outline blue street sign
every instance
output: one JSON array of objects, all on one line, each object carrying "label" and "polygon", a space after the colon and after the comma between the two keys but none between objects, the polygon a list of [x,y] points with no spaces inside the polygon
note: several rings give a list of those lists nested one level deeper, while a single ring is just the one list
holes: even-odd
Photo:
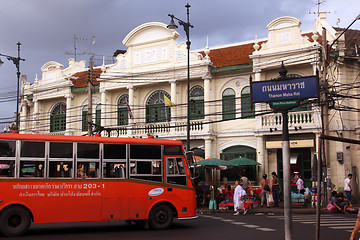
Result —
[{"label": "blue street sign", "polygon": [[259,81],[251,83],[251,93],[253,102],[266,102],[282,100],[299,99],[313,98],[318,97],[318,78],[315,76],[309,76],[309,77],[281,80]]}]

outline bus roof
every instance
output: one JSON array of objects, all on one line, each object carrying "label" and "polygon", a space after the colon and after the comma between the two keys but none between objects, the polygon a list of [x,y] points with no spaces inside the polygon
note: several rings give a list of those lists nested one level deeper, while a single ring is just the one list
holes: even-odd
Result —
[{"label": "bus roof", "polygon": [[136,144],[145,144],[168,145],[184,145],[181,141],[177,140],[163,139],[154,138],[152,135],[147,138],[141,138],[109,137],[101,137],[100,135],[92,136],[81,136],[59,135],[53,135],[31,134],[9,133],[0,133],[0,139],[15,140],[41,141],[50,141],[73,142],[88,142],[109,143],[113,143]]}]

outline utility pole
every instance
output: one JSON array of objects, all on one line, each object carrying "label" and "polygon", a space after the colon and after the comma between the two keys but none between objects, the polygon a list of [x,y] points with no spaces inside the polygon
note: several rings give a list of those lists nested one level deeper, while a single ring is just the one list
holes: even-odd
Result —
[{"label": "utility pole", "polygon": [[92,94],[93,76],[93,56],[91,56],[89,64],[89,74],[88,91],[88,113],[87,117],[88,127],[88,136],[92,136],[93,132],[92,134]]}]

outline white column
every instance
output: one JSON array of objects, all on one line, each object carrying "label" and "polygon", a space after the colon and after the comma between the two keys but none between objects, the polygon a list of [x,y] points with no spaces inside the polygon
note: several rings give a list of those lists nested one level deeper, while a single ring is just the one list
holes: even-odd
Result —
[{"label": "white column", "polygon": [[38,119],[39,109],[39,103],[37,99],[38,98],[34,98],[33,100],[34,104],[33,113],[33,129],[34,133],[37,133],[39,131],[38,126],[38,121],[37,117]]},{"label": "white column", "polygon": [[205,159],[215,157],[212,154],[213,150],[212,152],[212,139],[208,138],[209,139],[205,139]]},{"label": "white column", "polygon": [[264,174],[265,173],[269,171],[267,169],[269,164],[268,163],[267,152],[265,148],[265,145],[264,136],[257,136],[257,151],[257,162],[259,162],[261,164],[258,169],[258,172],[257,177],[258,175],[257,183],[260,183]]},{"label": "white column", "polygon": [[[129,103],[128,103],[130,107],[130,108],[132,111],[134,117],[135,119],[135,114],[138,114],[135,110],[133,106],[134,106],[134,87],[132,85],[128,85],[130,86],[127,86],[129,98]],[[133,125],[134,124],[134,120],[130,118],[129,119],[129,125]]]},{"label": "white column", "polygon": [[18,130],[24,133],[28,131],[27,126],[27,104],[24,102],[22,102],[20,106],[20,113],[19,124],[19,128]]},{"label": "white column", "polygon": [[[169,82],[171,85],[171,99],[170,99],[176,106],[177,104],[176,91],[177,86],[175,85],[177,85],[176,80],[170,80]],[[172,122],[175,121],[177,121],[177,113],[178,109],[176,109],[172,107],[171,109],[170,107],[171,112],[171,116]]]},{"label": "white column", "polygon": [[210,86],[212,77],[210,73],[208,73],[203,77],[204,81],[204,100],[205,104],[204,108],[205,119],[209,119],[209,115],[211,110],[210,107],[209,101],[211,100],[210,98],[211,88]]},{"label": "white column", "polygon": [[[100,89],[101,97],[101,126],[106,127],[107,125],[107,117],[108,115],[107,110],[106,95],[106,91],[104,89]],[[116,119],[117,115],[115,118]]]},{"label": "white column", "polygon": [[74,119],[73,120],[72,112],[71,108],[72,108],[71,104],[72,102],[72,98],[73,98],[72,94],[67,94],[65,95],[66,101],[66,128],[65,135],[72,135],[73,130],[72,125],[73,125],[72,123]]}]

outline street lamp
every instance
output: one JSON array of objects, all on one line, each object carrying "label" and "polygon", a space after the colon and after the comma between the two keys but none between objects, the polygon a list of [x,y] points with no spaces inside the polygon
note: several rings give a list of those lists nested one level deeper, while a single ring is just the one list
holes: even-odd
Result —
[{"label": "street lamp", "polygon": [[187,22],[175,17],[174,15],[170,14],[167,15],[171,17],[171,23],[167,26],[169,30],[174,30],[179,27],[175,24],[174,19],[176,19],[179,23],[179,24],[183,26],[185,32],[187,37],[187,43],[186,41],[187,49],[187,147],[186,151],[190,151],[190,46],[191,44],[189,35],[190,31],[190,27],[193,28],[189,21],[189,8],[191,7],[188,2],[186,6],[187,10]]},{"label": "street lamp", "polygon": [[[17,43],[18,49],[18,56],[16,57],[8,56],[10,55],[5,55],[0,53],[0,56],[6,57],[9,61],[12,61],[15,65],[17,69],[17,98],[16,105],[17,103],[16,110],[16,117],[15,122],[16,120],[15,128],[12,130],[19,130],[19,93],[20,75],[21,75],[20,70],[20,60],[25,61],[25,59],[21,58],[20,57],[20,49],[21,43],[19,42]],[[0,58],[0,66],[4,63]]]}]

